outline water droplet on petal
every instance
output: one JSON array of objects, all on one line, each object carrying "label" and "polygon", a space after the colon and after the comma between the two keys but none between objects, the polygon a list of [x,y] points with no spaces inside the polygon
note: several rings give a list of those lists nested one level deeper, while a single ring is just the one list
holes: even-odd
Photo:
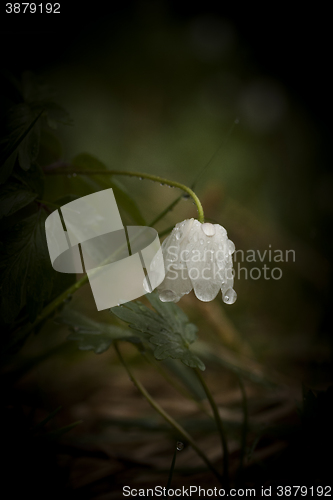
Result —
[{"label": "water droplet on petal", "polygon": [[200,239],[200,244],[203,244],[204,242],[204,240],[202,239]]},{"label": "water droplet on petal", "polygon": [[230,240],[228,240],[228,247],[229,253],[230,255],[234,253],[235,249],[235,247],[234,243]]},{"label": "water droplet on petal", "polygon": [[234,289],[233,288],[229,288],[225,293],[223,296],[223,301],[227,304],[232,304],[236,301],[237,297],[237,295]]},{"label": "water droplet on petal", "polygon": [[201,227],[203,231],[207,236],[211,236],[215,235],[216,231],[214,225],[210,223],[203,223]]},{"label": "water droplet on petal", "polygon": [[177,451],[182,451],[184,447],[184,444],[182,442],[178,441],[177,444]]},{"label": "water droplet on petal", "polygon": [[198,235],[195,233],[193,237],[193,241],[196,242],[198,241]]},{"label": "water droplet on petal", "polygon": [[162,302],[171,302],[175,301],[177,297],[175,293],[171,290],[164,290],[159,293],[159,297]]}]

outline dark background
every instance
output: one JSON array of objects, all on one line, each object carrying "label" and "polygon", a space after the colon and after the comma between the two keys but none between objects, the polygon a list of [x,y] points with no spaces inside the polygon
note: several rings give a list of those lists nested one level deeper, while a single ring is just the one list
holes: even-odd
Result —
[{"label": "dark background", "polygon": [[[227,309],[218,298],[206,308],[189,297],[179,303],[199,327],[199,338],[213,339],[214,317],[223,323],[220,329],[237,329],[240,355],[249,347],[253,357],[265,367],[275,369],[291,383],[288,390],[279,394],[247,386],[251,415],[278,427],[259,442],[262,456],[246,475],[247,484],[268,485],[280,480],[294,482],[294,464],[304,469],[298,480],[323,478],[330,462],[323,460],[328,450],[331,407],[327,400],[302,428],[283,435],[284,427],[297,421],[296,403],[302,404],[302,385],[323,392],[332,384],[332,197],[332,132],[331,19],[327,8],[300,9],[272,4],[264,8],[206,1],[189,7],[182,2],[94,2],[89,4],[61,2],[61,15],[5,15],[1,6],[1,67],[19,77],[23,70],[33,71],[59,91],[59,100],[74,118],[74,128],[60,128],[58,132],[63,144],[64,160],[85,150],[100,157],[108,166],[152,172],[190,184],[224,140],[224,144],[197,190],[208,216],[225,226],[237,249],[296,248],[296,265],[283,264],[283,279],[277,282],[236,280],[238,301]],[[111,433],[100,432],[100,410],[122,419],[146,416],[148,410],[111,354],[75,353],[73,349],[65,360],[50,360],[19,387],[17,399],[28,405],[34,400],[40,419],[62,404],[61,425],[80,418],[85,422],[65,448],[45,451],[51,465],[45,464],[45,475],[56,469],[54,455],[64,457],[61,470],[75,469],[70,484],[80,497],[94,498],[106,491],[119,490],[132,475],[139,477],[160,460],[166,471],[171,460],[172,442],[161,435],[144,434],[140,460],[134,461],[127,431],[122,429],[119,442],[117,423]],[[231,84],[222,87],[230,91],[230,98],[217,90],[221,73],[237,77],[230,80],[240,94],[257,82],[265,82],[284,97],[287,110],[278,123],[267,130],[238,107]],[[174,192],[154,185],[123,180],[149,221],[175,197]],[[221,407],[241,409],[239,387],[227,371],[213,365],[205,372]],[[23,358],[64,341],[69,333],[49,322],[39,336],[30,339],[23,351]],[[143,379],[157,395],[166,394],[172,411],[187,413],[178,400],[129,350],[128,354]],[[97,314],[88,287],[74,295],[73,306],[96,319],[106,320],[108,313]],[[234,42],[228,54],[215,52],[214,21],[231,30]],[[51,201],[76,190],[75,181],[64,179],[63,184],[48,183],[44,197]],[[195,215],[194,208],[183,203],[168,216],[163,228]],[[84,475],[103,469],[110,446],[113,468],[110,477],[84,482]],[[289,445],[284,455],[281,451],[264,452],[280,443]],[[156,441],[156,449],[144,451],[149,440]],[[228,135],[231,124],[240,116],[240,124]],[[199,29],[199,45],[189,37]],[[197,478],[202,486],[210,480],[208,475]],[[184,484],[185,476],[175,476],[175,484]],[[270,100],[256,103],[259,112]],[[157,484],[154,477],[142,484]],[[29,446],[22,460],[29,460]],[[205,443],[204,430],[198,437]],[[43,453],[36,453],[38,465]],[[108,371],[111,359],[113,377]]]}]

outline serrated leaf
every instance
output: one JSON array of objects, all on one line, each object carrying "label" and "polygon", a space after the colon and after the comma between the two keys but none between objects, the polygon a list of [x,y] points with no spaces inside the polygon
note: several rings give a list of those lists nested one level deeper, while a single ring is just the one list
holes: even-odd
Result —
[{"label": "serrated leaf", "polygon": [[[97,175],[92,178],[88,177],[84,178],[85,182],[89,184],[94,190],[112,188],[118,205],[126,212],[127,212],[136,223],[140,225],[145,225],[146,221],[141,214],[139,209],[136,203],[128,193],[123,185],[116,179],[112,175],[108,176],[97,176]],[[103,170],[107,171],[107,168],[105,164],[93,156],[87,153],[83,153],[78,155],[72,160],[71,164],[76,167],[89,170]]]},{"label": "serrated leaf", "polygon": [[25,304],[31,321],[33,321],[45,301],[50,295],[52,289],[53,269],[51,265],[45,234],[45,225],[46,213],[41,210],[18,223],[6,233],[6,237],[2,252],[0,266],[2,291],[1,316],[6,323],[12,322]]},{"label": "serrated leaf", "polygon": [[130,302],[118,307],[111,308],[111,312],[124,321],[129,324],[131,328],[141,332],[147,336],[151,344],[155,346],[154,353],[155,358],[159,360],[163,360],[168,358],[179,359],[186,365],[193,368],[197,367],[204,371],[205,366],[198,356],[197,356],[190,351],[189,347],[196,339],[197,328],[194,324],[190,323],[186,315],[176,304],[163,302],[159,300],[156,294],[152,293],[145,295],[156,311],[153,311],[139,302]]},{"label": "serrated leaf", "polygon": [[0,187],[0,218],[11,215],[27,205],[33,201],[37,197],[37,193],[28,188],[23,185],[16,182],[7,182],[6,184]]},{"label": "serrated leaf", "polygon": [[138,345],[141,350],[142,348],[141,340],[138,336],[134,336],[130,331],[111,324],[97,322],[74,310],[69,308],[67,308],[62,311],[61,315],[57,317],[56,322],[62,324],[68,325],[73,332],[66,338],[69,340],[73,340],[78,342],[78,346],[80,350],[93,350],[96,354],[100,354],[106,351],[111,345],[113,341],[118,340],[126,341]]}]

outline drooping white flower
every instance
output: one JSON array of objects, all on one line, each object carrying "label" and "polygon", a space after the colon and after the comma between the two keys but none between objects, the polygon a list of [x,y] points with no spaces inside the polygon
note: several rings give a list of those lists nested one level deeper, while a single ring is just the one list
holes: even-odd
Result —
[{"label": "drooping white flower", "polygon": [[169,236],[164,240],[162,247],[165,269],[165,279],[157,288],[160,300],[167,302],[178,302],[183,295],[187,294],[193,289],[197,298],[205,302],[213,300],[221,288],[223,301],[228,304],[233,304],[238,296],[233,289],[234,278],[233,273],[232,254],[235,249],[234,243],[228,239],[226,230],[218,224],[202,223],[194,219],[188,219],[176,225]]}]

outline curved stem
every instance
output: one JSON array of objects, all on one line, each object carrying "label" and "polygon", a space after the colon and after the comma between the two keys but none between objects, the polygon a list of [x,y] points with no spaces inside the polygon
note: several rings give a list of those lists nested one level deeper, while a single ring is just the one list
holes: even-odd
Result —
[{"label": "curved stem", "polygon": [[227,442],[225,433],[222,421],[219,414],[218,408],[206,383],[204,379],[201,374],[200,370],[196,368],[195,371],[197,375],[199,380],[203,387],[213,411],[215,419],[220,435],[223,454],[223,466],[224,478],[227,489],[229,486],[229,458]]},{"label": "curved stem", "polygon": [[176,430],[179,435],[183,437],[185,441],[189,443],[192,447],[202,459],[217,478],[221,482],[222,478],[214,466],[210,461],[206,455],[182,426],[177,422],[161,407],[136,378],[126,363],[122,355],[116,342],[114,342],[114,346],[117,354],[120,360],[128,374],[130,378],[139,391],[145,398],[154,409]]},{"label": "curved stem", "polygon": [[199,199],[192,189],[185,185],[181,183],[167,179],[151,174],[141,173],[128,171],[114,170],[92,170],[77,168],[60,168],[54,170],[44,171],[45,175],[70,175],[74,174],[81,175],[116,175],[132,177],[143,178],[157,182],[163,185],[167,185],[181,189],[189,195],[193,200],[197,208],[198,214],[198,219],[202,224],[204,221],[204,213],[202,205]]}]

